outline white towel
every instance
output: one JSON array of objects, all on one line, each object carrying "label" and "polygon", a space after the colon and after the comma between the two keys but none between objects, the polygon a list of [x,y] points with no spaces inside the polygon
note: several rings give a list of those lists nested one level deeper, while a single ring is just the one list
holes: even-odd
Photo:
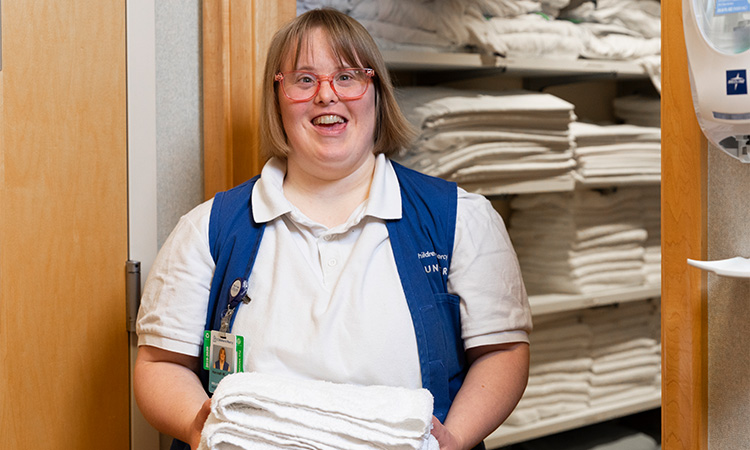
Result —
[{"label": "white towel", "polygon": [[253,373],[238,373],[223,378],[212,398],[211,413],[203,430],[200,450],[228,450],[236,447],[269,449],[295,448],[325,450],[407,449],[434,450],[439,448],[431,434],[433,399],[428,390],[383,386],[359,386],[314,380],[300,380],[272,375]]}]

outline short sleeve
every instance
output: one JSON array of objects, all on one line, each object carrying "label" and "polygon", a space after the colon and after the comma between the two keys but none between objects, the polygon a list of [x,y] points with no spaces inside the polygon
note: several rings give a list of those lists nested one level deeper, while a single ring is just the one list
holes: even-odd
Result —
[{"label": "short sleeve", "polygon": [[532,327],[531,312],[517,257],[509,237],[503,220],[487,199],[480,195],[467,192],[459,188],[456,230],[453,258],[449,273],[448,290],[460,297],[462,335],[465,347],[470,348],[485,345],[518,342],[528,342],[528,335]]},{"label": "short sleeve", "polygon": [[192,356],[199,356],[206,316],[211,281],[215,267],[210,251],[208,240],[208,230],[212,199],[198,206],[182,217],[160,250],[149,273],[142,296],[137,322],[138,345],[148,345],[175,352]]}]

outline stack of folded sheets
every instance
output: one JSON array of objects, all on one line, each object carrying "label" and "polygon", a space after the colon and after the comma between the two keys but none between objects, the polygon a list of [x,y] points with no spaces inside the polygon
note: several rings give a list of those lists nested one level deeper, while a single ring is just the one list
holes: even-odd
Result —
[{"label": "stack of folded sheets", "polygon": [[647,231],[644,226],[640,188],[620,188],[606,191],[578,189],[572,192],[519,195],[510,201],[511,213],[509,224],[509,233],[518,257],[526,287],[530,294],[562,293],[575,294],[585,294],[607,289],[644,285],[644,244],[647,238]]},{"label": "stack of folded sheets", "polygon": [[530,373],[527,388],[514,411],[504,423],[508,426],[522,426],[532,424],[537,421],[575,413],[592,407],[613,408],[638,398],[647,398],[659,393],[661,363],[659,333],[659,300],[648,300],[585,310],[542,315],[534,318],[535,328],[530,337]]},{"label": "stack of folded sheets", "polygon": [[394,158],[407,166],[428,174],[455,181],[469,191],[487,194],[510,192],[509,186],[530,181],[545,181],[561,187],[553,190],[573,189],[572,170],[575,164],[569,126],[575,119],[573,105],[550,94],[524,91],[481,92],[440,87],[410,87],[399,89],[397,93],[400,106],[407,118],[418,130],[419,136],[412,148]]},{"label": "stack of folded sheets", "polygon": [[574,174],[578,184],[587,187],[600,187],[630,185],[659,184],[661,177],[661,139],[660,128],[625,124],[613,125],[600,125],[588,123],[576,122],[571,124],[570,129],[575,139],[576,147],[574,152],[577,164]]},{"label": "stack of folded sheets", "polygon": [[629,96],[616,97],[613,102],[613,115],[627,124],[649,127],[659,128],[661,123],[661,111],[660,98],[641,95],[627,95]]},{"label": "stack of folded sheets", "polygon": [[534,318],[534,330],[530,335],[530,369],[527,389],[513,412],[504,423],[513,426],[520,426],[548,418],[584,409],[588,406],[590,369],[593,362],[591,355],[592,331],[588,325],[581,322],[574,312],[539,316]]},{"label": "stack of folded sheets", "polygon": [[642,187],[643,214],[644,226],[647,231],[647,238],[644,244],[644,271],[647,284],[658,286],[661,284],[661,205],[660,186]]},{"label": "stack of folded sheets", "polygon": [[438,450],[439,446],[430,433],[432,417],[433,399],[428,390],[381,386],[355,386],[312,380],[300,380],[272,375],[253,373],[238,373],[227,376],[218,386],[211,403],[211,412],[203,430],[200,450],[232,450],[249,448],[263,450],[272,450],[294,448],[335,450],[367,450],[375,448],[405,450],[409,449]]},{"label": "stack of folded sheets", "polygon": [[660,55],[660,4],[658,0],[605,0],[577,2],[566,0],[299,0],[298,14],[316,7],[332,7],[351,15],[364,25],[382,49],[451,52],[477,51],[512,58],[540,57],[567,60],[581,58],[637,61],[649,61],[643,65],[651,72],[650,66],[661,63],[653,57]]},{"label": "stack of folded sheets", "polygon": [[660,350],[659,301],[653,301],[626,303],[614,307],[585,310],[583,316],[583,322],[591,325],[592,332],[592,361],[590,384],[590,406],[595,406],[620,403],[635,397],[658,393],[660,386],[661,355]]}]

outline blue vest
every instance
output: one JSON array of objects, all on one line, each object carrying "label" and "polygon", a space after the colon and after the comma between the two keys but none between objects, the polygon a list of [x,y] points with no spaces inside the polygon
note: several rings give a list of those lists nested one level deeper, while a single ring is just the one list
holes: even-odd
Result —
[{"label": "blue vest", "polygon": [[[434,414],[442,423],[463,381],[467,370],[462,340],[458,296],[447,293],[447,279],[454,241],[457,204],[457,192],[455,183],[428,176],[402,166],[394,162],[393,166],[399,181],[402,201],[402,219],[386,221],[390,241],[415,331],[423,387],[429,390],[434,398]],[[245,277],[252,269],[265,226],[254,221],[252,214],[251,193],[258,176],[232,189],[216,195],[210,215],[209,234],[210,250],[216,265],[210,292],[206,328],[216,330],[220,328],[221,317],[227,309],[230,287],[236,279]],[[201,378],[207,391],[208,371],[201,371]]]}]

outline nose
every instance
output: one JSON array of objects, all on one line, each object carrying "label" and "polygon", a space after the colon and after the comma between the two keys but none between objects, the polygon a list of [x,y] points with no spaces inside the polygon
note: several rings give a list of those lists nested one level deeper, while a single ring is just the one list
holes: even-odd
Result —
[{"label": "nose", "polygon": [[315,98],[316,103],[328,104],[332,102],[338,101],[337,93],[333,90],[332,79],[326,79],[319,79],[319,88]]}]

